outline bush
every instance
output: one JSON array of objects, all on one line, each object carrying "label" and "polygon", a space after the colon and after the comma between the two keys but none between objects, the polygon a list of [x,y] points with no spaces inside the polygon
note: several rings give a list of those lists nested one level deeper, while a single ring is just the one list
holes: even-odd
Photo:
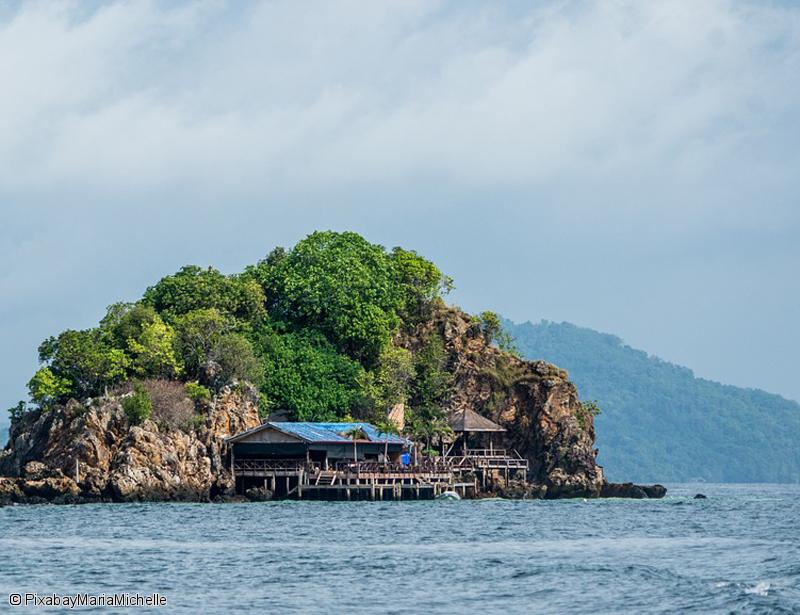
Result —
[{"label": "bush", "polygon": [[129,422],[133,425],[138,425],[152,417],[153,404],[147,389],[140,383],[135,383],[133,387],[133,393],[129,396],[122,399],[122,406]]},{"label": "bush", "polygon": [[198,414],[193,414],[189,419],[186,424],[187,429],[196,432],[201,430],[205,426],[206,422],[206,417],[202,415]]},{"label": "bush", "polygon": [[188,398],[184,384],[173,381],[152,379],[141,382],[152,403],[152,419],[162,425],[166,425],[171,428],[184,429],[195,412],[195,403]]},{"label": "bush", "polygon": [[585,401],[581,403],[576,413],[576,417],[581,428],[585,430],[591,418],[595,417],[601,414],[601,410],[596,401]]},{"label": "bush", "polygon": [[185,392],[190,399],[196,403],[205,402],[209,401],[211,398],[211,393],[209,389],[202,385],[196,382],[187,382],[185,385]]},{"label": "bush", "polygon": [[8,409],[9,416],[12,423],[16,422],[24,416],[29,410],[29,409],[25,401],[19,401],[18,404]]}]

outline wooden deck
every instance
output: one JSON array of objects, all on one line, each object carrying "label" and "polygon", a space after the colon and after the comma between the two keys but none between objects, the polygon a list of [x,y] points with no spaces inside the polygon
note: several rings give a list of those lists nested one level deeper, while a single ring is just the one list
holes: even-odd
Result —
[{"label": "wooden deck", "polygon": [[263,487],[282,496],[302,499],[369,500],[382,500],[429,499],[446,491],[455,491],[465,497],[477,494],[479,481],[485,489],[490,472],[505,477],[506,483],[520,472],[524,481],[528,466],[527,461],[518,456],[510,456],[501,450],[470,452],[466,455],[438,458],[425,458],[415,465],[406,465],[378,462],[341,462],[325,469],[318,463],[301,460],[235,459],[233,465],[235,479],[249,479],[248,483],[263,482]]}]

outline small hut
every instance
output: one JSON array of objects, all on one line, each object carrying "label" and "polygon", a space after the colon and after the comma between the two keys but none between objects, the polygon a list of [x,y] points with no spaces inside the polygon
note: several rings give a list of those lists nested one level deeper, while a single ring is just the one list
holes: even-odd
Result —
[{"label": "small hut", "polygon": [[470,434],[481,434],[484,447],[488,447],[485,451],[491,456],[494,451],[494,445],[493,438],[495,433],[501,433],[506,431],[506,429],[474,411],[468,408],[456,411],[450,418],[449,423],[450,427],[457,437],[451,448],[451,451],[460,437],[461,440],[463,455],[468,457]]}]

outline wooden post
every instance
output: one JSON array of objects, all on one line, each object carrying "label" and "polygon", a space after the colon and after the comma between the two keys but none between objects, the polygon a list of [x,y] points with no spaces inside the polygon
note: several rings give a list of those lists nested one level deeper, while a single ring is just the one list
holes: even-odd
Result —
[{"label": "wooden post", "polygon": [[236,483],[235,466],[235,457],[234,452],[232,444],[230,450],[231,471],[234,489],[234,493],[236,493],[237,487]]}]

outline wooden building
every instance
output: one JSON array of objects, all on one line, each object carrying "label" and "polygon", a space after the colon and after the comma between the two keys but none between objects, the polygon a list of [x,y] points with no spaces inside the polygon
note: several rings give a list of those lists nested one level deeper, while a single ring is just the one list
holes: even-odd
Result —
[{"label": "wooden building", "polygon": [[376,426],[363,422],[335,423],[313,422],[266,422],[259,426],[228,439],[232,467],[237,492],[241,493],[252,487],[262,487],[279,497],[320,497],[326,495],[349,499],[354,494],[362,496],[365,489],[373,499],[382,499],[387,487],[392,486],[392,495],[404,486],[425,492],[432,478],[448,482],[452,474],[432,476],[430,466],[412,468],[402,463],[402,455],[413,443],[396,434],[381,432]]},{"label": "wooden building", "polygon": [[495,479],[525,478],[528,465],[526,460],[495,446],[492,437],[505,429],[469,409],[451,416],[451,427],[457,437],[448,451],[437,457],[428,457],[417,454],[404,456],[415,444],[396,434],[381,432],[376,426],[362,422],[341,423],[270,421],[228,439],[232,470],[237,494],[254,488],[270,492],[273,497],[290,497],[316,499],[421,499],[434,497],[446,491],[455,491],[464,496],[478,496],[480,484],[484,489]]},{"label": "wooden building", "polygon": [[495,441],[496,434],[504,433],[507,429],[468,408],[454,412],[449,419],[449,425],[455,436],[445,456],[456,474],[469,472],[478,476],[484,489],[490,477],[503,479],[507,485],[512,478],[527,480],[528,462],[515,451],[510,451],[496,446]]}]

